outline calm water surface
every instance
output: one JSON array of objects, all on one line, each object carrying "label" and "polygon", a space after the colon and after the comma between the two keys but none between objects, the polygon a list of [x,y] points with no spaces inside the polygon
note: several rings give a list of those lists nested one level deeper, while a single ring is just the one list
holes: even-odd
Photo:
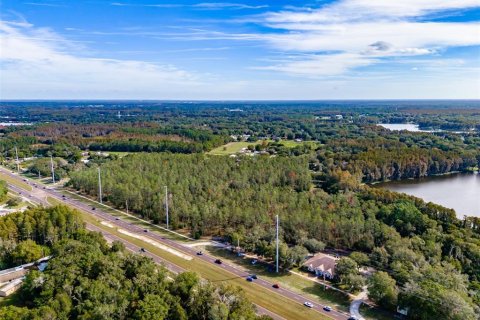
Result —
[{"label": "calm water surface", "polygon": [[448,208],[453,208],[456,212],[458,217],[461,218],[465,215],[480,217],[480,174],[453,174],[443,176],[431,177],[415,180],[410,180],[398,182],[390,182],[379,184],[378,186],[386,189],[411,195],[421,198],[428,202],[436,203]]}]

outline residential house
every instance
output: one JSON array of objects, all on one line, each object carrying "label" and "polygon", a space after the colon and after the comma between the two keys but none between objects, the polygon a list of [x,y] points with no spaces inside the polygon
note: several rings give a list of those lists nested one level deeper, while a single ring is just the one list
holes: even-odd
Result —
[{"label": "residential house", "polygon": [[318,276],[330,279],[333,279],[335,275],[335,267],[337,263],[338,259],[332,256],[323,253],[319,253],[308,259],[303,265],[307,269],[311,272]]}]

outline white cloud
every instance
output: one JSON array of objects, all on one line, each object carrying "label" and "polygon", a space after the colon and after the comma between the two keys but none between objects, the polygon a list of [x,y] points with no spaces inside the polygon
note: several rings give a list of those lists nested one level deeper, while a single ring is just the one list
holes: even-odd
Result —
[{"label": "white cloud", "polygon": [[[412,0],[390,1],[354,0],[340,0],[316,9],[307,8],[302,11],[298,9],[267,13],[257,17],[258,22],[278,31],[264,36],[265,41],[278,50],[311,54],[303,63],[296,60],[279,65],[268,66],[264,69],[283,71],[294,74],[315,74],[315,69],[319,76],[345,74],[357,67],[378,63],[380,58],[399,58],[419,55],[439,55],[445,49],[451,47],[480,45],[480,22],[430,22],[419,19],[431,14],[480,7],[478,0]],[[319,52],[323,53],[317,57],[310,56]]]},{"label": "white cloud", "polygon": [[256,9],[267,8],[269,5],[251,5],[240,3],[218,2],[205,2],[194,4],[188,5],[190,4],[177,4],[173,3],[167,4],[151,4],[133,3],[113,2],[109,5],[122,7],[123,6],[133,6],[146,7],[169,8],[188,7],[195,8],[203,10],[214,10],[231,9],[235,10],[246,9]]},{"label": "white cloud", "polygon": [[255,68],[262,70],[269,70],[285,72],[291,74],[306,76],[315,78],[316,77],[320,77],[344,74],[352,68],[355,68],[369,65],[375,62],[374,59],[358,54],[344,53],[339,54],[321,55],[312,55],[297,61],[289,61],[270,66]]},{"label": "white cloud", "polygon": [[56,96],[60,95],[65,96],[79,92],[90,93],[107,96],[113,92],[123,95],[157,92],[166,97],[173,96],[186,86],[195,87],[198,83],[197,76],[168,64],[162,65],[133,60],[99,59],[81,56],[73,52],[84,52],[88,49],[79,44],[70,42],[47,29],[35,28],[31,25],[5,22],[0,22],[0,42],[1,98],[12,97],[48,95]]}]

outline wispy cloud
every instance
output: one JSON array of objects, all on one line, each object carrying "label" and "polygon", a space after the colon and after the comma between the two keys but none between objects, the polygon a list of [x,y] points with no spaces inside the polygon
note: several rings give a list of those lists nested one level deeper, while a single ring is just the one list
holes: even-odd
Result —
[{"label": "wispy cloud", "polygon": [[379,59],[398,58],[422,55],[437,55],[443,50],[450,47],[480,45],[480,22],[430,22],[422,20],[423,16],[441,12],[445,14],[456,14],[455,10],[462,10],[480,7],[480,3],[475,0],[454,0],[450,1],[436,0],[373,1],[367,0],[339,0],[316,9],[306,8],[302,10],[298,8],[266,13],[255,17],[254,21],[270,28],[274,31],[264,36],[266,42],[278,50],[309,53],[309,57],[302,61],[295,60],[277,65],[267,66],[263,69],[281,71],[293,74],[315,75],[319,76],[344,74],[356,68],[379,63],[385,61]]},{"label": "wispy cloud", "polygon": [[40,2],[26,2],[23,4],[37,6],[54,7],[65,7],[65,5],[60,4],[56,3]]},{"label": "wispy cloud", "polygon": [[65,95],[74,94],[78,90],[84,92],[88,91],[97,95],[115,92],[120,95],[126,95],[134,93],[141,94],[147,92],[158,91],[168,96],[170,91],[177,90],[184,85],[194,86],[198,79],[195,74],[182,70],[170,64],[161,65],[135,60],[101,59],[81,56],[75,53],[85,51],[78,44],[65,39],[48,29],[44,28],[37,28],[28,24],[11,23],[3,21],[0,24],[0,33],[2,48],[0,56],[0,64],[2,76],[1,96],[12,95],[23,96],[19,90],[30,91],[30,96],[40,95],[45,92],[51,93],[60,91]]},{"label": "wispy cloud", "polygon": [[210,2],[206,2],[204,3],[200,3],[193,5],[192,6],[192,7],[199,8],[207,10],[211,10],[230,9],[258,9],[267,8],[270,6],[266,5],[250,5],[238,3],[230,3]]},{"label": "wispy cloud", "polygon": [[217,10],[230,9],[234,10],[249,9],[257,9],[268,8],[268,5],[251,5],[240,3],[214,2],[206,2],[194,4],[177,4],[173,3],[167,4],[162,3],[158,4],[148,4],[136,3],[116,2],[112,2],[111,5],[114,6],[128,6],[147,7],[168,8],[172,8],[187,7],[202,10]]}]

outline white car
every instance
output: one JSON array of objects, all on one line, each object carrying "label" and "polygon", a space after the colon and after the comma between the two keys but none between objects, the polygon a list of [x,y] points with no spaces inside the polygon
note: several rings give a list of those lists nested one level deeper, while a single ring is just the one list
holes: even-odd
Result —
[{"label": "white car", "polygon": [[313,308],[313,304],[307,301],[308,302],[304,302],[304,305],[309,308]]}]

